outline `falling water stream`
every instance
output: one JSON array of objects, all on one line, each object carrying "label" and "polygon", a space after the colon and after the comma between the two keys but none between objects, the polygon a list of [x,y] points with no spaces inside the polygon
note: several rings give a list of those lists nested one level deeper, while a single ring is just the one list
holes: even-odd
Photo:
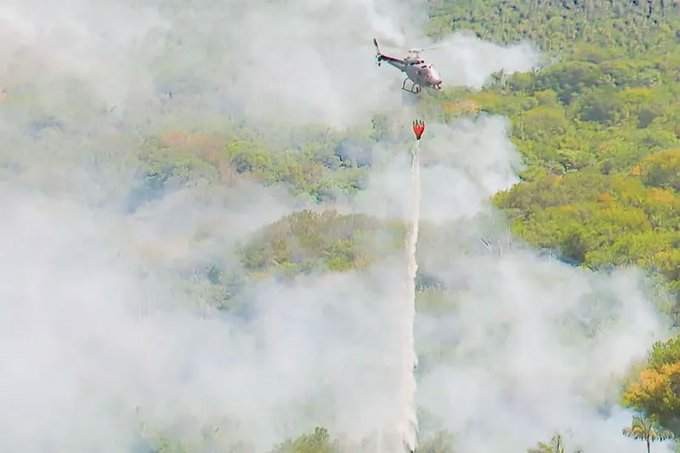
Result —
[{"label": "falling water stream", "polygon": [[404,307],[405,333],[402,347],[403,371],[401,399],[403,411],[400,427],[405,448],[412,452],[416,450],[418,425],[415,400],[416,385],[415,370],[417,359],[415,348],[414,334],[416,285],[415,280],[418,267],[416,259],[416,248],[418,237],[421,192],[419,153],[419,141],[416,140],[412,152],[411,177],[412,213],[411,222],[407,235],[407,269],[408,273],[407,284],[408,289]]}]

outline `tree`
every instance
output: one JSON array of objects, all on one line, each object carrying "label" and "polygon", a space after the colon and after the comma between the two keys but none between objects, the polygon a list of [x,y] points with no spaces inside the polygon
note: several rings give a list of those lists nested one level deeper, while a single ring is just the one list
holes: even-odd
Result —
[{"label": "tree", "polygon": [[654,441],[662,441],[673,437],[672,433],[659,427],[656,423],[651,420],[640,415],[633,416],[632,425],[623,429],[623,434],[629,437],[640,440],[645,440],[647,448],[647,453],[650,453],[650,444]]},{"label": "tree", "polygon": [[653,346],[649,358],[649,366],[656,369],[661,369],[662,366],[680,362],[680,337],[675,337],[665,341],[658,341]]},{"label": "tree", "polygon": [[[565,447],[562,435],[558,433],[551,438],[551,440],[549,443],[539,442],[536,447],[528,450],[527,453],[565,453]],[[582,450],[577,450],[573,453],[582,453]]]},{"label": "tree", "polygon": [[276,447],[273,453],[337,453],[339,450],[337,442],[332,442],[329,432],[324,427],[316,427],[312,434],[305,434],[294,440],[288,440]]},{"label": "tree", "polygon": [[423,441],[418,447],[417,451],[420,453],[453,453],[455,450],[454,446],[455,444],[455,437],[451,432],[441,430],[443,431],[437,431],[431,436]]},{"label": "tree", "polygon": [[642,161],[643,176],[643,180],[646,185],[653,187],[671,188],[680,192],[680,149],[673,149],[659,152],[649,156]]},{"label": "tree", "polygon": [[547,141],[553,136],[565,134],[569,129],[570,124],[564,113],[563,109],[558,106],[540,106],[526,111],[523,117],[525,138],[532,140]]},{"label": "tree", "polygon": [[680,408],[680,361],[647,369],[641,371],[637,380],[630,384],[623,397],[624,404],[642,411],[675,432],[680,432],[680,426],[677,415]]}]

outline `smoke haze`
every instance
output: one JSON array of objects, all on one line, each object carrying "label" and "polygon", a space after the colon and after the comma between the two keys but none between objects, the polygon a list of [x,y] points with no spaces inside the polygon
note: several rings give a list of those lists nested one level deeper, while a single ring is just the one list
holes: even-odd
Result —
[{"label": "smoke haze", "polygon": [[[199,1],[190,6],[181,1],[46,2],[10,0],[0,6],[0,109],[0,210],[0,269],[5,277],[0,288],[0,396],[3,451],[132,451],[157,436],[175,437],[192,445],[227,447],[243,441],[242,451],[267,451],[275,443],[322,425],[355,445],[382,432],[385,451],[394,451],[400,364],[401,317],[392,304],[403,296],[404,253],[387,253],[366,271],[302,276],[286,282],[272,276],[246,277],[235,251],[256,230],[310,204],[277,186],[265,187],[241,178],[215,185],[215,170],[201,166],[189,180],[168,181],[162,190],[149,196],[139,151],[150,145],[147,137],[173,130],[228,134],[241,119],[261,128],[319,124],[335,128],[367,124],[375,113],[387,113],[410,128],[414,110],[402,104],[401,77],[394,68],[375,66],[372,36],[404,48],[430,44],[420,31],[426,16],[422,3],[391,1]],[[502,118],[484,116],[447,125],[428,122],[422,145],[422,230],[417,252],[421,269],[441,280],[444,312],[435,316],[426,306],[417,316],[416,345],[421,361],[417,401],[431,426],[457,432],[458,447],[483,451],[517,451],[549,438],[555,429],[573,433],[569,445],[637,452],[637,444],[619,434],[629,417],[613,408],[611,418],[604,409],[616,399],[613,377],[623,375],[632,361],[642,357],[653,340],[668,334],[636,278],[593,274],[541,258],[530,250],[502,246],[508,229],[491,219],[488,196],[515,183],[522,159],[508,139],[508,122]],[[428,56],[441,70],[446,85],[464,84],[477,89],[495,70],[523,71],[537,64],[539,55],[528,43],[504,48],[461,32],[442,39],[448,45]],[[409,177],[409,149],[376,143],[367,189],[337,207],[386,219],[404,219]],[[237,281],[239,310],[215,311],[213,302],[223,297],[206,270],[215,265]],[[492,251],[478,245],[480,234],[493,244]]]}]

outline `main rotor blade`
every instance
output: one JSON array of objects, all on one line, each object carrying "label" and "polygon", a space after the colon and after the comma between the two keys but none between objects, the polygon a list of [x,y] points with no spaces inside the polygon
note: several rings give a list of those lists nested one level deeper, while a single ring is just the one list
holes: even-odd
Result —
[{"label": "main rotor blade", "polygon": [[403,42],[397,43],[394,39],[386,38],[383,37],[378,39],[379,45],[380,43],[381,48],[386,48],[392,50],[404,50],[404,46]]},{"label": "main rotor blade", "polygon": [[444,44],[438,44],[440,45],[428,46],[429,47],[411,49],[408,51],[413,52],[422,52],[442,48],[447,46]]}]

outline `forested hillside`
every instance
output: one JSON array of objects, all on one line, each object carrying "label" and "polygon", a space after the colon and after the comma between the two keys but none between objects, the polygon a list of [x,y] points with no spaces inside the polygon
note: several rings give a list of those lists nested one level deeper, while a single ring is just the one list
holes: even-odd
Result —
[{"label": "forested hillside", "polygon": [[[103,38],[102,22],[93,21],[98,44],[56,57],[54,75],[26,63],[1,66],[0,129],[7,136],[0,150],[0,178],[8,220],[0,240],[4,278],[21,289],[3,288],[7,320],[0,332],[9,362],[6,378],[19,397],[0,392],[12,436],[0,442],[0,449],[108,448],[139,453],[239,452],[310,453],[381,451],[382,423],[403,408],[395,408],[403,321],[396,312],[401,295],[407,185],[414,113],[427,122],[422,149],[424,202],[416,256],[414,334],[419,363],[406,366],[418,382],[419,453],[450,453],[521,447],[531,452],[612,451],[630,441],[662,450],[658,442],[680,436],[680,335],[657,343],[680,325],[680,2],[673,0],[427,0],[425,35],[433,41],[472,32],[500,53],[523,41],[539,48],[541,62],[526,72],[495,71],[480,90],[443,81],[443,91],[406,95],[389,79],[395,69],[359,63],[372,48],[359,18],[388,35],[416,18],[397,0],[384,12],[370,2],[266,2],[266,7],[247,0],[232,8],[211,0],[187,7],[179,2],[150,2],[145,14],[114,8],[126,47]],[[23,40],[10,54],[23,62]],[[87,21],[94,11],[86,10],[72,22]],[[89,40],[55,32],[54,39]],[[347,128],[329,125],[349,118]],[[50,56],[37,52],[30,61]]]},{"label": "forested hillside", "polygon": [[661,274],[669,281],[671,290],[676,294],[680,287],[678,236],[679,206],[677,174],[679,170],[680,129],[679,125],[680,64],[677,10],[663,2],[642,2],[638,5],[626,2],[538,2],[534,5],[506,2],[498,7],[478,10],[444,3],[436,5],[433,22],[443,29],[447,20],[454,26],[475,29],[481,36],[508,42],[527,37],[549,51],[558,60],[539,72],[508,77],[498,74],[492,86],[470,97],[484,111],[508,115],[512,119],[514,139],[529,166],[523,176],[525,183],[497,196],[496,201],[514,220],[513,231],[536,246],[556,248],[565,260],[595,268],[633,264]]},{"label": "forested hillside", "polygon": [[[428,33],[434,40],[454,31],[469,30],[490,41],[511,44],[525,39],[539,46],[545,57],[543,67],[512,75],[497,72],[480,92],[452,86],[435,95],[423,94],[417,108],[431,120],[452,121],[460,117],[487,113],[507,116],[512,122],[512,138],[527,165],[521,176],[522,182],[494,197],[494,203],[510,218],[513,235],[533,246],[550,251],[569,264],[602,271],[625,265],[641,266],[673,297],[663,308],[680,322],[680,32],[680,7],[674,2],[546,0],[532,2],[507,0],[493,2],[430,0]],[[263,184],[281,184],[319,204],[361,189],[372,159],[365,146],[375,140],[389,140],[391,124],[386,116],[375,116],[372,125],[340,135],[322,128],[273,137],[235,127],[223,150],[207,137],[177,135],[163,138],[146,157],[149,186],[139,190],[148,196],[155,186],[181,179],[186,170],[204,172],[207,178],[228,182],[231,178],[247,176]],[[239,252],[246,271],[256,276],[277,271],[289,276],[318,269],[340,272],[365,267],[374,256],[366,238],[387,226],[393,236],[382,244],[399,248],[400,225],[381,225],[371,217],[303,212],[285,218],[263,229]],[[677,377],[680,360],[677,340],[655,346],[647,369],[632,377],[622,397],[624,403],[642,411],[645,423],[657,422],[679,434]],[[314,433],[280,444],[276,452],[304,453],[337,451],[331,434],[319,427]],[[441,310],[437,294],[440,283],[420,272],[419,301],[423,310]],[[455,443],[446,430],[425,438],[419,452],[450,453]],[[559,434],[539,444],[537,451],[565,451]],[[217,273],[212,283],[229,286],[230,277]],[[234,291],[226,291],[223,296],[229,299]]]},{"label": "forested hillside", "polygon": [[[462,96],[483,111],[509,115],[513,125],[513,139],[529,165],[522,178],[523,182],[495,197],[495,204],[510,216],[514,233],[536,247],[554,249],[567,262],[599,270],[628,265],[640,266],[659,278],[674,297],[670,312],[678,321],[680,298],[680,64],[680,13],[677,2],[506,1],[489,3],[433,1],[432,34],[455,28],[472,29],[483,37],[508,43],[527,38],[537,43],[554,58],[548,66],[531,74],[519,74],[509,77],[499,72],[484,91]],[[654,346],[648,366],[627,388],[623,401],[680,435],[677,377],[680,358],[677,339]],[[653,436],[653,431],[638,428],[638,436]]]}]

